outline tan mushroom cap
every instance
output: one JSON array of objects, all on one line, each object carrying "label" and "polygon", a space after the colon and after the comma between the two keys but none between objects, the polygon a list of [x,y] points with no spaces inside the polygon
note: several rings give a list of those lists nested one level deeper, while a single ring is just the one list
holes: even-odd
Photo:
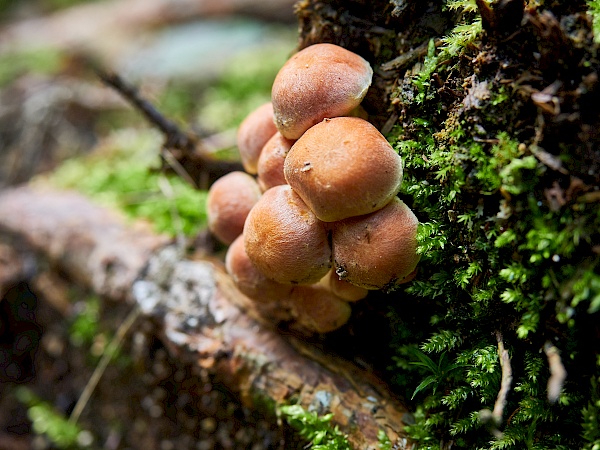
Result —
[{"label": "tan mushroom cap", "polygon": [[403,174],[401,157],[396,153],[381,133],[370,123],[362,119],[354,117],[340,117],[325,120],[309,129],[292,147],[285,160],[284,173],[288,183],[306,203],[321,221],[332,222],[355,216],[367,214],[382,208],[399,192]]},{"label": "tan mushroom cap", "polygon": [[209,230],[222,242],[227,245],[233,242],[242,232],[246,218],[251,209],[261,196],[261,191],[255,179],[247,173],[240,171],[235,171],[227,174],[218,179],[209,189],[206,202],[206,207]]},{"label": "tan mushroom cap", "polygon": [[285,299],[290,295],[293,288],[291,285],[278,283],[268,278],[258,270],[249,258],[245,250],[243,235],[239,235],[234,241],[227,250],[225,261],[226,269],[239,291],[247,296],[254,301],[263,303]]},{"label": "tan mushroom cap", "polygon": [[338,297],[347,302],[354,302],[365,298],[368,294],[368,289],[354,285],[343,279],[332,269],[320,280],[319,284],[331,292]]},{"label": "tan mushroom cap", "polygon": [[310,127],[326,118],[348,115],[355,108],[359,105],[366,94],[371,83],[373,72],[369,63],[360,56],[339,46],[332,44],[320,43],[307,47],[294,55],[285,63],[276,76],[272,88],[272,100],[276,125],[281,134],[288,139],[297,139]]},{"label": "tan mushroom cap", "polygon": [[244,227],[245,249],[251,260],[264,275],[280,283],[301,284],[310,284],[318,282],[327,272],[331,266],[331,250],[328,239],[328,234],[323,223],[318,220],[298,195],[293,192],[289,185],[280,185],[267,190],[249,213]]},{"label": "tan mushroom cap", "polygon": [[344,280],[367,289],[378,289],[389,290],[405,281],[408,276],[412,277],[420,257],[416,252],[417,244],[416,239],[418,220],[408,206],[397,197],[382,209],[369,215],[351,218],[332,224],[332,249],[336,273]]},{"label": "tan mushroom cap", "polygon": [[265,145],[261,151],[257,166],[257,180],[260,187],[263,192],[274,186],[287,184],[283,171],[285,159],[294,141],[284,138],[278,131]]},{"label": "tan mushroom cap", "polygon": [[237,137],[237,144],[242,164],[246,172],[253,174],[257,174],[257,165],[261,150],[269,139],[277,132],[274,119],[272,102],[268,102],[260,106],[249,114],[242,122],[238,128]]},{"label": "tan mushroom cap", "polygon": [[351,315],[351,308],[348,303],[344,301],[323,287],[318,285],[312,285],[308,286],[298,286],[294,287],[290,300],[293,312],[298,323],[303,327],[309,331],[319,333],[327,333],[335,330],[346,324]]}]

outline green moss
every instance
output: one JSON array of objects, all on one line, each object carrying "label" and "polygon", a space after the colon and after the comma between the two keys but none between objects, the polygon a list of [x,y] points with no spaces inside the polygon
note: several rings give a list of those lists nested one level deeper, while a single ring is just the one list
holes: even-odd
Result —
[{"label": "green moss", "polygon": [[482,24],[481,20],[478,16],[474,16],[473,12],[477,10],[474,0],[451,0],[446,2],[446,6],[452,10],[458,10],[464,13],[464,18],[445,36],[441,40],[441,44],[437,50],[434,38],[430,40],[428,46],[428,52],[419,71],[412,79],[418,91],[415,100],[418,105],[433,98],[432,93],[428,90],[432,74],[439,69],[442,64],[447,64],[467,46],[475,41],[482,31]]},{"label": "green moss", "polygon": [[18,401],[26,405],[28,409],[27,414],[32,423],[33,432],[37,435],[44,435],[56,448],[63,449],[81,448],[78,444],[78,439],[82,432],[78,425],[71,422],[64,416],[58,412],[49,404],[40,399],[29,389],[23,386],[16,388],[15,395]]},{"label": "green moss", "polygon": [[384,430],[379,430],[378,433],[378,448],[381,450],[392,450],[393,446],[392,442],[391,441],[387,435]]},{"label": "green moss", "polygon": [[587,0],[588,12],[592,19],[594,36],[595,42],[600,42],[600,0]]},{"label": "green moss", "polygon": [[252,405],[254,410],[260,411],[261,415],[269,419],[275,419],[277,416],[277,404],[274,399],[265,394],[258,389],[253,389],[252,394]]},{"label": "green moss", "polygon": [[[599,255],[591,249],[599,244],[600,210],[583,196],[561,205],[551,204],[546,195],[555,175],[536,155],[535,144],[530,147],[521,130],[505,126],[513,123],[518,94],[493,79],[498,74],[478,75],[489,91],[472,111],[464,107],[463,98],[469,94],[461,84],[455,85],[456,105],[440,97],[439,89],[429,89],[433,72],[442,79],[462,71],[461,61],[473,61],[469,48],[482,30],[467,1],[447,2],[447,6],[462,7],[466,22],[459,24],[436,50],[432,45],[420,71],[401,86],[396,94],[404,109],[403,126],[394,130],[390,139],[404,160],[405,174],[401,195],[419,217],[418,251],[422,256],[418,278],[401,290],[402,304],[390,312],[396,336],[393,342],[396,385],[408,399],[412,396],[416,422],[406,430],[421,449],[444,448],[443,442],[452,440],[454,448],[505,449],[538,448],[581,448],[581,435],[587,429],[591,449],[598,438],[592,430],[597,406],[581,393],[593,388],[589,380],[598,378],[598,366],[591,367],[593,354],[583,352],[600,309]],[[496,438],[479,419],[479,410],[492,410],[500,388],[501,372],[495,333],[500,333],[510,354],[514,378],[501,431]],[[564,351],[562,359],[570,374],[556,405],[547,401],[548,361],[540,350],[548,338]],[[412,300],[420,307],[406,308]],[[472,75],[471,66],[463,71]]]},{"label": "green moss", "polygon": [[99,333],[100,300],[96,297],[88,297],[85,301],[81,302],[77,310],[77,315],[73,318],[69,328],[69,337],[72,344],[78,347],[83,345],[90,346]]},{"label": "green moss", "polygon": [[60,51],[50,48],[38,48],[19,51],[11,51],[6,53],[0,54],[0,87],[8,84],[13,81],[18,77],[26,73],[32,73],[49,75],[57,73],[62,66],[64,56]]},{"label": "green moss", "polygon": [[308,412],[299,405],[286,405],[279,408],[280,413],[287,423],[298,432],[299,435],[308,441],[311,449],[318,450],[349,450],[351,448],[345,435],[339,431],[338,426],[334,427],[330,424],[333,414],[327,414],[323,416],[319,416],[314,412]]},{"label": "green moss", "polygon": [[[586,326],[575,319],[580,315],[597,313],[599,303],[598,256],[589,252],[600,228],[600,212],[583,201],[555,211],[534,194],[533,188],[539,185],[546,172],[544,166],[506,133],[499,135],[495,144],[481,144],[454,129],[444,131],[455,136],[452,140],[440,139],[428,122],[421,121],[413,128],[419,138],[395,142],[407,168],[403,193],[423,219],[418,232],[419,251],[422,255],[421,276],[406,288],[404,292],[427,301],[431,336],[419,344],[429,360],[443,357],[432,374],[423,373],[414,391],[422,395],[426,386],[430,393],[423,406],[423,421],[409,428],[410,434],[426,448],[436,448],[426,443],[444,429],[457,438],[465,438],[467,449],[477,441],[482,448],[531,448],[534,441],[549,446],[574,445],[573,435],[560,437],[546,431],[565,420],[573,427],[573,411],[583,408],[577,385],[566,386],[559,402],[570,407],[551,408],[545,399],[546,379],[547,364],[541,356],[522,351],[548,334],[549,317],[573,330]],[[500,367],[492,335],[495,330],[503,330],[514,346],[513,367],[529,368],[524,376],[517,376],[510,410],[517,410],[501,439],[482,438],[476,412],[484,408],[492,408],[500,386]],[[406,372],[406,344],[398,350],[397,367]],[[585,364],[584,355],[572,355],[571,364]]]},{"label": "green moss", "polygon": [[582,409],[583,427],[583,437],[585,441],[584,450],[600,450],[600,377],[594,377],[591,383],[590,399],[587,405]]},{"label": "green moss", "polygon": [[157,171],[159,148],[162,137],[153,131],[133,130],[125,130],[112,135],[105,145],[89,156],[66,161],[49,177],[52,183],[63,188],[70,188],[86,194],[100,203],[120,209],[130,217],[146,220],[152,224],[157,232],[173,235],[180,233],[187,235],[193,235],[206,225],[205,202],[207,192],[196,190],[177,177],[164,175]]}]

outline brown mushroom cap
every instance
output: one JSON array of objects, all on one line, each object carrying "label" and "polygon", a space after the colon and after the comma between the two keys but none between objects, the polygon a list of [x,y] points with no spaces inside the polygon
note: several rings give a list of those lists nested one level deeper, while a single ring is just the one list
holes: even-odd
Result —
[{"label": "brown mushroom cap", "polygon": [[399,198],[395,198],[381,210],[368,215],[350,218],[333,224],[332,231],[332,249],[336,273],[343,279],[355,285],[370,289],[379,289],[390,290],[396,285],[402,283],[408,276],[412,276],[420,257],[416,252],[417,244],[416,236],[418,220],[411,210]]},{"label": "brown mushroom cap", "polygon": [[349,319],[351,315],[351,308],[348,303],[344,301],[323,287],[318,285],[312,285],[308,286],[298,286],[294,287],[290,300],[293,312],[298,323],[309,331],[320,333],[327,333],[339,328],[345,324]]},{"label": "brown mushroom cap", "polygon": [[239,235],[234,241],[227,250],[225,261],[227,271],[240,291],[251,299],[258,302],[267,302],[285,299],[290,296],[293,286],[290,285],[278,283],[268,278],[259,271],[249,258],[245,250],[243,235]]},{"label": "brown mushroom cap", "polygon": [[278,131],[265,145],[261,151],[257,166],[257,171],[258,175],[257,180],[260,187],[263,192],[274,186],[287,184],[283,173],[284,161],[294,141],[284,138]]},{"label": "brown mushroom cap", "polygon": [[253,111],[243,120],[238,129],[237,136],[237,144],[242,164],[246,172],[253,174],[257,174],[257,165],[259,156],[262,149],[266,143],[277,131],[274,120],[273,109],[273,104],[270,102],[262,105]]},{"label": "brown mushroom cap", "polygon": [[281,68],[274,81],[272,88],[272,99],[276,126],[283,136],[289,139],[297,139],[310,127],[326,118],[347,115],[361,103],[371,83],[373,72],[368,62],[358,55],[339,46],[332,44],[320,43],[308,47],[293,55]]},{"label": "brown mushroom cap", "polygon": [[354,302],[365,298],[368,294],[368,289],[354,285],[343,279],[332,269],[318,283],[338,297],[347,302]]},{"label": "brown mushroom cap", "polygon": [[367,214],[382,208],[398,193],[402,180],[402,159],[393,149],[382,134],[370,123],[362,119],[354,117],[340,117],[325,120],[309,129],[301,138],[296,141],[288,153],[284,166],[285,179],[321,221],[332,222],[355,216]]},{"label": "brown mushroom cap", "polygon": [[318,220],[298,195],[293,192],[289,185],[280,185],[267,190],[249,213],[244,227],[245,247],[247,254],[259,270],[268,277],[280,283],[301,284],[317,283],[327,272],[331,266],[331,250],[328,240],[328,234],[323,223]]},{"label": "brown mushroom cap", "polygon": [[236,171],[227,174],[218,179],[209,189],[206,202],[206,206],[209,230],[222,242],[227,245],[231,243],[242,233],[245,220],[251,209],[261,196],[260,188],[253,177],[243,171]]}]

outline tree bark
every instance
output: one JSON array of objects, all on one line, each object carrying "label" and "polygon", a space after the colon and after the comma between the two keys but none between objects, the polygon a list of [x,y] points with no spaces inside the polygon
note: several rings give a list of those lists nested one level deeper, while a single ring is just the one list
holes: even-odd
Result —
[{"label": "tree bark", "polygon": [[324,353],[304,343],[301,339],[282,335],[271,326],[251,316],[246,298],[236,290],[219,260],[187,260],[168,239],[154,234],[143,226],[128,224],[114,212],[97,206],[78,194],[40,189],[26,186],[0,192],[0,233],[4,239],[24,241],[36,252],[37,258],[47,260],[74,281],[105,297],[135,303],[145,315],[154,317],[161,327],[157,333],[176,357],[205,369],[226,384],[247,406],[272,410],[281,405],[295,402],[320,414],[333,412],[332,424],[347,434],[353,448],[378,449],[378,431],[383,430],[399,450],[409,444],[402,434],[402,419],[407,410],[381,380],[364,370],[338,357]]}]

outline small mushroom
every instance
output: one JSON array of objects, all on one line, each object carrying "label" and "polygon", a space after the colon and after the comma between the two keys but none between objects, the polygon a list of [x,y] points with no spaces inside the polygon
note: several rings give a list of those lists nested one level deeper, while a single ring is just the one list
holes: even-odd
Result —
[{"label": "small mushroom", "polygon": [[418,220],[405,203],[396,197],[382,209],[364,216],[354,217],[334,223],[332,227],[332,249],[336,273],[343,279],[357,286],[373,290],[379,289],[390,290],[410,277],[414,277],[414,272],[420,257],[416,252],[417,244],[416,239]]},{"label": "small mushroom", "polygon": [[358,55],[337,45],[324,43],[318,43],[310,46],[293,55],[282,67],[275,78],[272,88],[272,100],[276,126],[283,136],[289,139],[298,139],[305,131],[325,118],[349,115],[361,102],[365,96],[371,83],[373,72],[368,62]]},{"label": "small mushroom", "polygon": [[354,302],[365,298],[368,294],[368,289],[354,285],[343,279],[332,269],[320,280],[319,284],[343,300],[349,302]]},{"label": "small mushroom", "polygon": [[273,104],[270,102],[260,106],[249,114],[242,122],[238,128],[237,137],[237,144],[242,164],[246,172],[253,174],[257,174],[257,165],[261,150],[267,142],[277,131],[274,120],[273,109]]},{"label": "small mushroom", "polygon": [[362,119],[354,117],[340,117],[331,119],[326,119],[309,129],[301,138],[296,141],[288,153],[284,166],[285,179],[321,221],[332,222],[373,212],[385,206],[399,192],[403,174],[401,157],[396,153],[382,134],[370,123]]},{"label": "small mushroom", "polygon": [[276,301],[288,298],[293,288],[291,285],[278,283],[268,278],[259,271],[249,258],[245,250],[243,235],[239,235],[228,248],[225,259],[226,270],[231,277],[239,291],[251,299],[257,302],[267,302]]},{"label": "small mushroom", "polygon": [[318,282],[327,272],[331,266],[331,249],[328,239],[328,234],[323,223],[319,221],[298,195],[287,185],[280,185],[267,190],[249,213],[244,227],[245,249],[250,259],[264,275],[280,283],[299,284],[310,284]]},{"label": "small mushroom", "polygon": [[312,285],[308,286],[295,286],[290,297],[290,301],[294,315],[298,324],[309,331],[319,333],[327,333],[335,330],[346,324],[351,315],[351,308],[348,303],[329,291],[323,287],[318,285]]},{"label": "small mushroom", "polygon": [[261,151],[257,166],[257,180],[263,192],[274,186],[287,184],[283,173],[284,161],[294,141],[284,138],[278,131],[265,145]]},{"label": "small mushroom", "polygon": [[209,230],[224,244],[229,245],[242,233],[245,220],[251,209],[261,196],[261,191],[255,179],[247,173],[240,171],[235,171],[227,174],[218,179],[209,189],[206,202],[206,206]]}]

